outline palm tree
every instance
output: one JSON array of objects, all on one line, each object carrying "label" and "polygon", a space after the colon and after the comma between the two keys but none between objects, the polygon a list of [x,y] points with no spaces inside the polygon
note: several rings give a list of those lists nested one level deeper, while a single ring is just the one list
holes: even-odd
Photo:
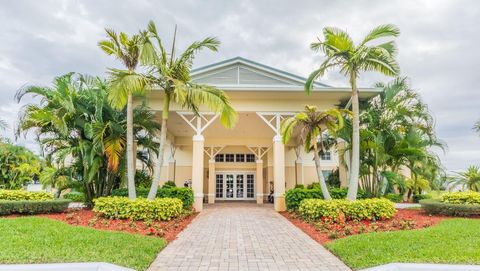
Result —
[{"label": "palm tree", "polygon": [[7,122],[5,120],[1,119],[0,120],[0,130],[6,130],[6,129],[8,126]]},{"label": "palm tree", "polygon": [[286,144],[292,137],[295,134],[300,144],[304,146],[306,151],[309,152],[313,149],[317,175],[323,196],[327,200],[331,199],[325,180],[321,170],[320,157],[319,153],[326,150],[324,143],[323,133],[328,131],[333,133],[343,126],[342,110],[332,109],[325,111],[317,111],[317,107],[306,105],[304,111],[296,114],[292,117],[286,119],[282,122],[281,131],[283,143]]},{"label": "palm tree", "polygon": [[108,39],[100,41],[98,45],[106,54],[111,55],[120,60],[127,70],[113,69],[109,69],[110,77],[110,86],[108,98],[112,105],[117,109],[121,109],[127,106],[127,129],[126,133],[127,137],[126,143],[127,157],[127,175],[128,197],[132,199],[136,198],[134,178],[135,172],[134,164],[133,141],[133,94],[143,93],[147,84],[147,80],[143,75],[136,73],[136,69],[142,55],[142,46],[144,43],[144,36],[140,34],[136,34],[129,37],[126,33],[122,32],[118,35],[112,29],[105,29]]},{"label": "palm tree", "polygon": [[158,33],[154,22],[150,21],[148,25],[148,31],[144,32],[150,37],[146,39],[145,50],[145,56],[148,56],[148,63],[152,71],[151,82],[163,92],[163,103],[160,145],[151,188],[149,192],[148,199],[154,199],[159,185],[166,141],[167,127],[171,102],[177,103],[180,107],[189,109],[198,114],[200,105],[205,105],[215,112],[220,114],[222,124],[226,127],[233,127],[238,116],[232,107],[226,94],[222,91],[214,87],[210,86],[196,84],[191,81],[190,72],[196,53],[204,49],[208,49],[215,52],[220,43],[216,38],[208,37],[201,41],[194,42],[187,47],[186,50],[175,56],[175,33],[172,47],[169,55],[167,52]]},{"label": "palm tree", "polygon": [[[27,104],[24,108],[19,122],[18,133],[31,131],[35,132],[48,160],[58,171],[49,170],[41,176],[44,183],[50,183],[61,189],[76,182],[85,194],[87,204],[91,205],[93,198],[110,195],[112,189],[117,187],[123,182],[126,170],[126,109],[119,111],[113,108],[107,97],[109,93],[107,84],[104,80],[70,73],[56,78],[52,87],[27,86],[16,94],[19,101],[26,95],[34,95],[41,98],[40,104]],[[156,155],[158,145],[153,140],[160,127],[152,111],[143,105],[136,107],[133,111],[133,135],[140,148],[150,151],[150,156]]]},{"label": "palm tree", "polygon": [[480,167],[476,166],[469,166],[467,170],[464,172],[458,172],[457,171],[456,176],[451,177],[451,183],[455,185],[455,186],[459,185],[460,186],[464,189],[480,192]]},{"label": "palm tree", "polygon": [[399,68],[395,59],[396,49],[394,41],[389,41],[379,44],[371,44],[381,38],[394,37],[399,35],[399,29],[393,25],[388,24],[379,26],[370,31],[360,44],[355,45],[349,35],[344,31],[337,28],[327,27],[323,29],[324,41],[320,40],[311,44],[312,51],[322,51],[326,58],[319,68],[311,73],[305,84],[305,90],[307,94],[311,93],[315,79],[323,76],[328,69],[338,68],[348,78],[352,91],[351,101],[353,114],[352,133],[352,146],[350,176],[347,199],[355,200],[357,195],[360,164],[360,138],[359,115],[359,104],[357,83],[357,79],[361,72],[370,71],[376,71],[388,76],[396,76],[399,72]]},{"label": "palm tree", "polygon": [[480,133],[480,120],[478,120],[475,124],[473,128],[476,132]]}]

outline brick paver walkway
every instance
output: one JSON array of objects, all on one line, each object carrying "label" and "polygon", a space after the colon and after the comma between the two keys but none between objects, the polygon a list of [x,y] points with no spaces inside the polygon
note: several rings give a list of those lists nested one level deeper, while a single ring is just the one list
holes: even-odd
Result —
[{"label": "brick paver walkway", "polygon": [[238,203],[219,203],[209,206],[171,243],[160,253],[148,270],[152,271],[167,270],[309,270],[344,271],[350,269],[332,254],[292,224],[282,216],[274,211],[272,205],[268,204],[261,206],[251,203]]}]

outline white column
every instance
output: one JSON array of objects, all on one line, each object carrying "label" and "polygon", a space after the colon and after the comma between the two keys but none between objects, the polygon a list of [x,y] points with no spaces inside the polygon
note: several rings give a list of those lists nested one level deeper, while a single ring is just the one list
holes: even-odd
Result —
[{"label": "white column", "polygon": [[203,210],[203,196],[204,198],[203,189],[203,179],[204,171],[203,173],[204,163],[204,138],[202,134],[197,134],[193,136],[193,141],[192,164],[192,187],[194,194],[194,202],[193,207],[194,205],[195,210],[199,212]]},{"label": "white column", "polygon": [[299,158],[301,157],[297,158],[295,162],[296,180],[297,184],[305,185],[304,180],[303,162],[301,158]]},{"label": "white column", "polygon": [[257,159],[256,162],[256,194],[257,204],[263,204],[264,199],[263,190],[263,160],[261,159]]},{"label": "white column", "polygon": [[276,211],[286,211],[285,198],[285,183],[286,185],[285,178],[285,149],[282,140],[281,136],[278,134],[273,137],[273,167],[274,189],[274,206]]},{"label": "white column", "polygon": [[215,159],[210,159],[209,162],[209,169],[208,188],[208,203],[211,204],[215,203],[216,183],[215,163]]}]

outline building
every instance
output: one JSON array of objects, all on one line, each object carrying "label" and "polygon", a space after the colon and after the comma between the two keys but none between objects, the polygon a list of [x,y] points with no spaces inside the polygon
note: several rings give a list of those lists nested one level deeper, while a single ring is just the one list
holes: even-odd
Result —
[{"label": "building", "polygon": [[[316,105],[321,110],[336,107],[343,103],[347,105],[351,94],[350,88],[336,88],[317,82],[311,95],[307,96],[304,92],[305,78],[239,57],[238,57],[192,70],[192,81],[199,83],[213,85],[225,91],[229,97],[233,106],[237,110],[239,119],[235,128],[227,129],[222,126],[216,115],[206,110],[198,116],[184,109],[172,107],[172,113],[168,121],[168,145],[166,149],[161,181],[174,180],[178,186],[182,186],[186,180],[191,180],[195,198],[194,207],[201,212],[204,201],[210,204],[220,200],[250,200],[262,205],[272,188],[274,189],[275,209],[279,211],[285,210],[284,194],[286,190],[292,188],[297,184],[307,185],[318,180],[312,154],[305,153],[302,148],[283,144],[278,131],[282,120],[303,109],[305,105]],[[322,169],[326,176],[339,166],[338,155],[333,151],[323,156]],[[162,111],[162,94],[153,92],[148,98],[148,105],[154,110]],[[376,94],[378,89],[360,89],[360,98],[368,98]],[[341,172],[341,179],[345,182],[345,172]]]}]

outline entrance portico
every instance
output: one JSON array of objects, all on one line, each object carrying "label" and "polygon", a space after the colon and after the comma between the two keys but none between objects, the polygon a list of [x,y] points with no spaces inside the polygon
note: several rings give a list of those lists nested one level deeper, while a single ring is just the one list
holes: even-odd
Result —
[{"label": "entrance portico", "polygon": [[[212,85],[224,91],[238,114],[238,124],[232,129],[227,129],[221,125],[218,115],[210,112],[208,108],[200,106],[198,114],[194,114],[176,103],[171,104],[168,125],[167,143],[171,147],[166,149],[161,179],[161,183],[169,180],[173,181],[179,186],[190,180],[194,194],[194,208],[201,212],[204,203],[212,204],[219,200],[248,200],[264,204],[272,186],[276,211],[285,211],[285,191],[299,184],[307,185],[318,180],[312,155],[297,147],[292,143],[283,144],[280,132],[281,121],[301,110],[308,104],[316,105],[320,110],[329,109],[348,102],[351,92],[349,88],[335,88],[316,82],[311,95],[305,96],[303,88],[306,79],[242,58],[235,58],[192,71],[192,79],[195,83]],[[327,176],[339,168],[339,160],[335,150],[331,150],[322,161],[322,170]],[[160,115],[163,98],[162,93],[153,91],[147,98],[148,105]],[[360,89],[360,99],[367,98],[377,93],[377,89]],[[339,175],[345,177],[344,170]]]}]

